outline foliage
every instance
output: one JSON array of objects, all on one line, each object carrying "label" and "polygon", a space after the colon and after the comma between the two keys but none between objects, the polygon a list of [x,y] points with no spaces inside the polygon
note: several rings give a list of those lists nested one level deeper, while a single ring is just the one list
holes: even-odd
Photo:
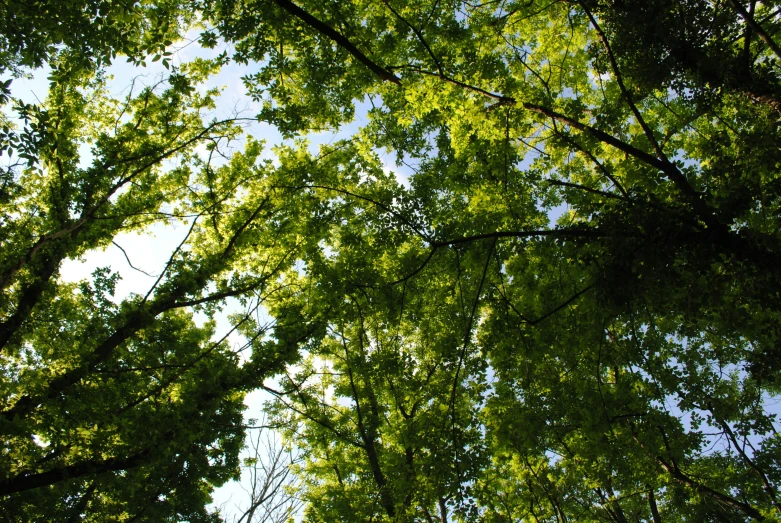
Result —
[{"label": "foliage", "polygon": [[[503,520],[756,519],[777,517],[774,471],[777,466],[772,408],[778,373],[778,149],[775,36],[775,7],[771,2],[737,10],[734,3],[642,2],[388,3],[299,4],[401,82],[370,69],[350,48],[277,2],[267,11],[219,2],[232,11],[210,11],[236,44],[239,59],[264,60],[260,71],[244,79],[270,105],[264,118],[293,127],[331,122],[324,112],[323,97],[348,117],[358,88],[373,106],[358,141],[391,150],[412,167],[409,191],[373,175],[363,184],[341,179],[332,204],[345,210],[320,253],[306,253],[306,305],[321,304],[330,320],[304,364],[291,370],[278,395],[277,413],[290,427],[289,437],[307,450],[309,517],[314,520],[447,518]],[[553,228],[548,225],[547,211],[559,205],[567,209]],[[326,53],[341,53],[341,60],[323,71]],[[420,405],[421,419],[409,415],[413,405]]]},{"label": "foliage", "polygon": [[57,73],[66,75],[75,70],[90,69],[108,64],[120,53],[139,63],[150,54],[155,61],[171,54],[165,48],[181,36],[192,15],[180,1],[166,1],[114,2],[103,0],[80,0],[66,1],[36,0],[32,2],[9,0],[3,3],[5,15],[0,23],[0,74],[8,70],[20,74],[27,68],[53,64],[55,58],[60,59],[54,68]]},{"label": "foliage", "polygon": [[[190,86],[204,80],[213,66],[202,60],[153,85],[134,89],[123,99],[111,98],[101,77],[85,73],[78,82],[57,82],[42,105],[13,104],[24,127],[9,130],[6,151],[25,159],[7,168],[2,207],[2,320],[0,324],[3,366],[1,430],[3,435],[2,473],[3,513],[9,520],[72,519],[83,513],[91,520],[123,519],[207,521],[216,518],[206,510],[212,489],[237,475],[244,434],[242,419],[244,393],[259,386],[264,377],[295,357],[295,351],[268,344],[253,314],[268,295],[284,290],[276,282],[281,270],[292,263],[302,233],[285,216],[293,201],[275,179],[275,170],[268,160],[261,160],[262,144],[251,140],[227,162],[216,163],[220,151],[240,134],[239,120],[209,121],[204,117],[214,106],[215,91],[200,93]],[[119,275],[106,268],[96,270],[92,280],[70,285],[57,279],[62,262],[110,245],[118,233],[179,224],[180,240],[162,271],[150,280],[150,287],[123,299],[112,298]],[[225,336],[216,340],[214,316],[229,297],[239,298],[244,310],[233,318],[233,327],[247,338],[245,347],[234,347]],[[252,349],[252,356],[242,361],[240,351]],[[206,144],[207,156],[195,151]]]},{"label": "foliage", "polygon": [[[95,117],[81,90],[98,81],[87,73],[77,89],[61,80],[47,107],[19,107],[28,124],[20,133],[6,126],[5,141],[28,161],[23,180],[8,173],[4,187],[7,254],[3,255],[7,404],[9,449],[7,477],[32,478],[31,465],[47,455],[35,438],[71,447],[43,462],[52,471],[102,459],[103,469],[88,469],[103,494],[85,496],[92,482],[70,479],[25,495],[77,501],[79,494],[106,509],[131,502],[109,484],[139,452],[150,463],[176,463],[176,452],[146,455],[129,433],[136,424],[168,430],[159,420],[99,423],[93,435],[55,439],[55,431],[89,427],[76,413],[103,409],[84,388],[140,390],[134,374],[107,377],[135,363],[121,359],[169,345],[180,360],[207,350],[218,359],[201,358],[173,381],[159,412],[190,408],[208,413],[189,433],[193,442],[228,438],[208,418],[227,413],[218,401],[232,402],[234,446],[242,392],[262,386],[277,398],[269,412],[305,460],[299,467],[307,521],[720,521],[779,520],[779,457],[775,410],[781,369],[781,256],[779,245],[779,7],[776,2],[683,0],[464,2],[201,0],[192,5],[205,26],[202,45],[231,44],[233,61],[250,66],[243,80],[250,96],[263,104],[258,118],[276,126],[287,138],[352,122],[358,105],[367,108],[366,123],[350,139],[311,152],[303,141],[275,148],[279,165],[259,164],[257,142],[217,169],[189,150],[211,134],[236,132],[193,118],[208,101],[178,82],[126,104],[149,107],[151,136],[129,123],[111,130],[117,112]],[[106,272],[76,290],[55,282],[59,261],[108,243],[119,228],[140,227],[166,203],[181,214],[202,216],[153,294],[110,306],[104,297],[113,280]],[[237,328],[254,341],[251,362],[242,364],[189,318],[186,307],[257,290],[277,326],[269,337],[256,334],[250,320],[237,319]],[[96,149],[93,170],[79,168],[76,143],[92,135]],[[165,171],[142,162],[170,149],[183,166]],[[377,149],[394,154],[408,184],[380,163]],[[212,363],[226,375],[179,404],[190,384],[215,379]],[[213,484],[235,473],[235,463],[225,462],[223,476],[209,476],[205,465],[192,474]],[[138,168],[139,180],[123,192],[111,188]],[[86,116],[104,131],[87,131],[74,120]],[[56,335],[67,338],[66,351],[47,349]],[[97,340],[116,339],[129,334],[106,353]],[[119,407],[105,392],[105,413]],[[280,370],[278,387],[262,380]],[[8,497],[18,507],[28,498]]]}]

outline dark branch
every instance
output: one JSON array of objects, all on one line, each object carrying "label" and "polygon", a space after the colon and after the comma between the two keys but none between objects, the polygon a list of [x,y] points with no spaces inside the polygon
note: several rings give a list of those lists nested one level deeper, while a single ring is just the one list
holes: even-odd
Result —
[{"label": "dark branch", "polygon": [[120,250],[123,254],[129,266],[133,269],[147,276],[152,277],[156,277],[141,269],[134,266],[131,261],[126,251],[119,244],[112,240],[112,244]]},{"label": "dark branch", "polygon": [[759,23],[757,23],[752,14],[747,11],[739,1],[735,0],[727,0],[745,21],[748,26],[756,32],[759,37],[763,40],[778,58],[781,59],[781,49],[775,41],[770,36]]},{"label": "dark branch", "polygon": [[355,58],[366,66],[380,78],[385,81],[388,81],[400,86],[401,84],[400,79],[390,72],[374,62],[365,55],[344,36],[300,7],[288,0],[274,0],[275,3],[284,10],[299,19],[318,32],[331,39]]}]

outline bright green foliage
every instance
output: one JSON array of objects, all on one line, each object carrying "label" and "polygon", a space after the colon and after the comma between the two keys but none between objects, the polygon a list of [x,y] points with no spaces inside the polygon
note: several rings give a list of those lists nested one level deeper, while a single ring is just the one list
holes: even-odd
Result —
[{"label": "bright green foliage", "polygon": [[[308,499],[317,500],[306,509],[310,520],[367,521],[383,513],[402,519],[422,510],[435,514],[441,500],[452,500],[469,492],[465,482],[479,471],[484,460],[478,422],[471,406],[480,399],[485,362],[462,346],[473,318],[469,312],[479,281],[455,287],[446,279],[423,283],[419,280],[388,287],[387,282],[398,277],[399,265],[409,264],[421,252],[421,243],[412,241],[403,223],[388,228],[388,210],[398,206],[394,199],[404,197],[399,186],[376,163],[353,148],[328,151],[333,162],[342,154],[355,155],[350,170],[346,165],[340,174],[340,191],[329,190],[328,173],[310,172],[309,181],[337,214],[334,223],[352,216],[344,226],[333,228],[331,239],[318,251],[307,253],[305,273],[289,276],[300,290],[283,303],[286,311],[293,306],[302,316],[317,316],[318,327],[305,345],[305,358],[280,381],[280,389],[270,389],[279,399],[273,410],[291,429],[289,437],[306,451],[306,462],[301,471],[305,479]],[[454,256],[431,263],[431,270],[450,270],[460,263],[466,270],[478,260],[459,260]],[[453,390],[453,372],[461,374]],[[296,432],[296,419],[305,424]]]},{"label": "bright green foliage", "polygon": [[[8,130],[7,149],[26,161],[7,168],[2,205],[2,320],[0,324],[2,371],[0,427],[4,451],[0,460],[1,511],[8,520],[71,520],[85,514],[88,520],[206,521],[217,518],[206,510],[212,488],[236,476],[244,433],[242,418],[244,393],[260,386],[264,378],[296,357],[295,348],[265,344],[265,329],[253,319],[261,301],[281,289],[276,278],[292,262],[306,232],[297,228],[289,213],[298,211],[290,190],[282,187],[269,160],[261,160],[262,144],[249,139],[244,151],[219,164],[214,161],[223,147],[242,132],[234,120],[206,122],[203,114],[213,109],[215,92],[200,93],[190,86],[204,80],[214,66],[201,61],[150,87],[137,88],[120,101],[107,95],[102,78],[86,75],[82,81],[53,83],[48,99],[39,106],[15,105],[25,127]],[[119,275],[98,268],[91,280],[74,285],[57,280],[61,264],[92,249],[107,247],[120,231],[142,230],[156,224],[179,225],[182,239],[157,278],[125,299],[112,298]],[[248,341],[242,349],[215,337],[214,315],[229,297],[238,297],[244,312],[233,317],[234,326]],[[238,355],[243,349],[252,349],[245,362]],[[208,154],[196,154],[196,147],[203,144]]]},{"label": "bright green foliage", "polygon": [[[372,175],[359,184],[347,177],[324,184],[344,192],[332,196],[333,231],[319,252],[307,252],[299,307],[328,320],[306,346],[309,361],[289,371],[276,410],[290,429],[291,441],[307,450],[309,520],[426,520],[439,517],[509,521],[745,520],[777,517],[778,456],[772,405],[778,389],[780,293],[777,74],[775,3],[753,3],[743,15],[738,2],[509,2],[503,3],[401,2],[298,3],[319,22],[308,22],[280,1],[257,4],[209,2],[207,11],[226,38],[236,41],[239,60],[264,60],[244,81],[268,106],[262,117],[293,130],[350,116],[354,99],[370,102],[369,121],[354,141],[391,150],[414,168],[408,191]],[[399,82],[371,68],[322,26],[333,29]],[[566,210],[552,227],[546,213],[558,205]],[[417,398],[423,418],[407,417]]]},{"label": "bright green foliage", "polygon": [[[348,123],[359,105],[369,108],[365,125],[350,139],[310,152],[304,142],[275,149],[280,165],[258,164],[257,142],[218,169],[190,150],[210,133],[235,133],[206,125],[194,116],[209,102],[177,75],[166,90],[136,97],[131,114],[150,110],[151,135],[131,122],[111,131],[116,112],[97,117],[80,90],[62,83],[47,106],[22,108],[30,123],[25,133],[4,129],[5,141],[30,161],[24,184],[9,171],[4,185],[7,256],[3,254],[6,397],[9,447],[7,476],[27,481],[37,459],[49,470],[86,460],[129,460],[146,449],[121,422],[86,423],[92,412],[123,409],[113,394],[86,397],[88,388],[142,390],[143,378],[110,375],[129,365],[161,366],[153,347],[169,346],[180,362],[209,352],[164,386],[156,412],[205,412],[188,436],[192,442],[236,440],[241,391],[264,386],[278,398],[269,408],[291,443],[302,449],[306,521],[776,521],[781,518],[779,440],[775,426],[781,364],[780,150],[779,22],[777,2],[682,0],[462,2],[205,0],[193,5],[212,30],[201,35],[204,46],[230,41],[236,62],[248,64],[245,87],[263,106],[259,116],[289,137]],[[102,298],[112,285],[107,272],[76,289],[54,282],[59,261],[108,243],[119,228],[139,228],[165,204],[166,213],[202,216],[155,292],[113,306]],[[243,365],[222,345],[211,346],[209,329],[192,325],[187,306],[260,291],[277,328],[266,338],[250,320],[235,319],[255,349]],[[131,510],[134,501],[110,485],[119,475],[106,468],[26,494],[87,503],[67,510]],[[210,460],[190,476],[214,485],[236,470],[227,457],[223,468]],[[175,422],[155,425],[163,417],[142,421],[175,449],[184,448]],[[410,175],[406,186],[383,168],[373,151],[385,148]],[[49,442],[59,430],[67,432],[67,449],[49,459],[33,435]],[[77,142],[91,137],[96,147],[94,170],[79,168]],[[159,158],[177,142],[181,166],[167,170],[138,161]],[[180,450],[144,455],[148,463],[176,467]],[[130,333],[107,352],[99,347],[117,332]],[[264,385],[262,378],[283,369],[278,388]],[[55,336],[67,337],[67,351],[49,349]],[[233,433],[214,421],[233,412]],[[136,169],[137,183],[111,189]],[[23,507],[28,498],[11,496],[8,505]],[[75,124],[80,117],[103,131]]]}]

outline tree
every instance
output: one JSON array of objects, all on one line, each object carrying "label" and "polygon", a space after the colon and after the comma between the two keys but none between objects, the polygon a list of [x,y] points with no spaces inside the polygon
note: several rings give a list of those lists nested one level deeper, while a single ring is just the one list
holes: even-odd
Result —
[{"label": "tree", "polygon": [[[249,498],[245,509],[241,504],[236,504],[239,513],[233,516],[234,523],[285,523],[299,511],[302,503],[297,497],[300,479],[294,473],[294,468],[298,462],[295,452],[282,446],[268,425],[262,423],[251,428],[248,435],[249,445],[249,455],[244,460],[242,468],[247,475],[249,485],[245,490]],[[226,503],[219,511],[231,512]]]},{"label": "tree", "polygon": [[[328,328],[308,350],[306,359],[281,379],[280,389],[267,389],[278,398],[273,411],[288,430],[287,437],[301,448],[305,462],[300,473],[304,480],[303,496],[312,501],[305,512],[309,520],[359,521],[409,518],[414,515],[447,519],[448,512],[471,494],[470,483],[484,464],[485,456],[476,412],[486,387],[482,380],[486,363],[468,349],[469,325],[474,319],[465,308],[463,293],[475,294],[477,281],[455,289],[447,279],[425,287],[412,282],[394,289],[378,289],[372,285],[357,286],[323,267],[325,274],[313,271],[302,283],[301,305],[328,302]],[[363,264],[368,250],[344,247],[335,263]],[[338,301],[317,289],[313,292],[310,278],[319,280],[318,288],[335,289],[345,297]],[[430,310],[425,307],[427,300],[437,301],[440,313],[427,320]],[[371,269],[364,266],[366,281],[372,281]],[[389,305],[399,305],[389,316],[384,315]]]},{"label": "tree", "polygon": [[[240,326],[255,342],[251,366],[225,364],[237,378],[215,384],[214,394],[263,386],[262,377],[285,368],[273,415],[304,453],[304,495],[309,520],[663,521],[672,520],[738,521],[779,519],[777,428],[770,403],[778,396],[781,280],[779,248],[778,7],[775,2],[631,1],[415,2],[203,1],[192,4],[198,19],[211,28],[200,37],[206,47],[222,39],[236,51],[228,58],[252,66],[243,81],[250,95],[264,105],[258,116],[289,137],[339,126],[353,119],[358,102],[368,107],[367,122],[351,139],[311,152],[302,144],[278,148],[279,166],[257,167],[257,143],[219,170],[195,156],[188,157],[200,174],[192,201],[172,189],[149,202],[174,201],[197,219],[190,250],[178,251],[155,292],[109,314],[104,339],[153,328],[139,319],[175,316],[174,309],[262,289],[264,303],[278,324],[267,339],[248,320]],[[21,239],[3,270],[10,275],[3,327],[13,357],[50,339],[37,317],[69,302],[49,287],[59,260],[110,239],[113,229],[93,219],[95,197],[111,189],[57,181],[53,139],[38,138],[41,111],[30,108],[36,126],[19,135],[6,128],[7,142],[28,156],[50,162],[43,185],[6,183],[16,201],[47,201],[46,216],[26,224],[9,209],[4,225]],[[77,401],[88,370],[116,360],[71,342],[80,364],[57,358],[61,377],[24,383],[12,375],[4,383],[44,389],[7,394],[17,401],[5,411],[33,418],[58,401]],[[408,188],[382,169],[374,151],[385,147],[410,171]],[[102,469],[75,468],[108,474],[145,456],[143,447],[103,458]],[[68,249],[46,238],[77,223],[86,215]],[[73,407],[65,407],[39,427],[66,427]],[[14,447],[40,453],[27,425]],[[189,401],[196,411],[212,412],[208,397]],[[175,75],[171,92],[194,96]],[[152,204],[140,204],[123,215],[137,216]],[[68,333],[85,332],[76,315]]]},{"label": "tree", "polygon": [[[313,391],[299,399],[290,427],[322,427],[302,435],[312,450],[313,499],[334,482],[332,462],[351,467],[364,486],[326,519],[339,519],[376,500],[390,520],[400,518],[403,497],[390,497],[390,472],[377,473],[357,412],[371,412],[370,396],[383,397],[373,373],[392,375],[392,366],[351,359],[360,344],[382,344],[369,328],[359,328],[362,309],[378,325],[393,325],[409,295],[392,291],[418,278],[427,289],[447,281],[450,288],[482,281],[473,297],[476,343],[454,343],[448,328],[436,333],[452,362],[480,354],[488,362],[489,390],[479,417],[491,461],[463,481],[483,490],[457,512],[461,518],[647,520],[679,518],[734,520],[778,518],[774,415],[766,402],[777,394],[779,289],[776,94],[775,3],[637,2],[400,3],[296,4],[307,16],[282,1],[251,11],[239,4],[207,3],[205,10],[237,45],[239,60],[263,60],[267,66],[245,79],[250,90],[268,102],[264,117],[294,129],[350,116],[357,90],[373,105],[359,140],[392,150],[414,166],[410,190],[377,198],[372,178],[362,187],[346,180],[330,187],[359,209],[341,217],[325,252],[307,254],[307,273],[316,288],[333,289],[332,298],[318,298],[331,317],[330,335],[314,355],[339,374],[332,393],[352,401],[353,453],[326,455],[322,449],[345,445],[345,429],[323,425],[323,409],[338,409],[338,399],[317,408]],[[387,441],[399,427],[376,411],[372,441]],[[454,366],[449,375],[458,397],[461,379],[486,383],[479,370]],[[454,315],[432,297],[420,316],[445,322]],[[283,395],[303,393],[303,379],[317,367],[293,377]],[[563,203],[569,210],[550,227],[545,211]],[[447,258],[472,259],[467,268],[441,262]],[[356,392],[339,388],[352,372]],[[344,357],[332,345],[350,339]],[[443,435],[440,444],[457,444],[459,439]]]},{"label": "tree", "polygon": [[[25,126],[17,131],[6,121],[5,151],[24,159],[7,167],[2,204],[2,319],[0,326],[3,377],[0,422],[4,451],[0,465],[3,514],[10,520],[73,519],[214,520],[206,509],[212,488],[236,476],[244,434],[242,419],[244,393],[260,386],[264,378],[295,357],[295,350],[266,340],[266,330],[252,318],[264,299],[285,289],[276,282],[282,270],[292,264],[302,239],[286,212],[297,207],[289,189],[279,189],[271,162],[259,160],[263,144],[253,140],[222,164],[215,162],[224,146],[240,136],[239,119],[206,122],[203,114],[214,107],[214,90],[201,94],[194,87],[220,65],[200,60],[151,86],[132,89],[124,100],[109,97],[102,76],[84,72],[76,79],[53,82],[48,99],[42,105],[13,104]],[[57,278],[62,261],[110,244],[120,231],[141,230],[155,223],[181,223],[186,233],[150,287],[123,299],[111,299],[118,276],[106,268],[97,270],[90,281],[67,285]],[[228,333],[216,340],[214,316],[230,297],[238,298],[245,311],[234,316],[232,330],[244,335],[247,345],[237,348],[227,342]],[[251,349],[252,356],[242,364],[239,352]],[[91,146],[91,159],[83,158],[83,146]],[[197,155],[196,146],[206,145],[207,155]],[[195,321],[194,313],[202,313],[207,321]]]}]

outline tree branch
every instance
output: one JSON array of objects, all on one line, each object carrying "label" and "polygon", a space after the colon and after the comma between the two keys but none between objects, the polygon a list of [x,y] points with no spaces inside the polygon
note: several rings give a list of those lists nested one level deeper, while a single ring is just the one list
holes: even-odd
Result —
[{"label": "tree branch", "polygon": [[432,242],[432,247],[436,248],[455,245],[472,242],[484,239],[495,238],[519,238],[541,236],[566,237],[577,237],[592,238],[607,237],[611,235],[595,229],[589,229],[563,228],[561,229],[521,231],[500,231],[456,238],[449,240]]},{"label": "tree branch", "polygon": [[440,75],[444,75],[442,64],[433,52],[431,48],[424,38],[422,32],[415,27],[409,22],[398,12],[393,8],[387,0],[383,0],[383,2],[390,11],[406,25],[410,28],[424,47],[434,63]]},{"label": "tree branch", "polygon": [[[760,512],[749,504],[739,501],[727,495],[717,491],[693,479],[681,471],[673,459],[670,464],[660,455],[655,455],[655,459],[661,466],[673,479],[679,483],[689,487],[701,494],[705,495],[724,505],[742,512],[748,516],[758,521],[766,521]],[[646,446],[639,438],[633,427],[632,434],[636,442],[644,449],[648,450]]]},{"label": "tree branch", "polygon": [[720,233],[724,233],[726,228],[719,222],[714,214],[702,199],[703,195],[694,189],[680,170],[671,162],[658,158],[635,147],[600,130],[559,113],[549,108],[530,103],[522,103],[525,109],[542,114],[556,120],[567,124],[576,129],[590,134],[600,141],[617,149],[663,172],[666,176],[684,196],[702,221],[711,229]]},{"label": "tree branch", "polygon": [[579,1],[580,6],[586,13],[590,21],[598,35],[607,53],[615,78],[623,97],[643,130],[644,133],[652,145],[658,157],[664,162],[670,163],[655,137],[653,133],[635,104],[631,95],[624,84],[622,75],[618,66],[617,62],[607,38],[595,18],[582,0]]},{"label": "tree branch", "polygon": [[460,87],[483,95],[489,98],[497,100],[499,105],[507,105],[512,106],[516,105],[516,101],[514,98],[490,92],[481,88],[464,83],[442,73],[438,73],[424,70],[412,65],[406,65],[404,66],[400,66],[392,67],[392,69],[408,69],[421,74],[435,77],[452,84]]},{"label": "tree branch", "polygon": [[741,457],[760,478],[763,484],[763,488],[770,499],[777,512],[781,515],[781,506],[776,498],[775,491],[767,476],[745,452],[738,442],[734,433],[729,424],[715,415],[712,405],[709,409],[714,418],[723,429]]},{"label": "tree branch", "polygon": [[272,0],[281,8],[302,21],[315,30],[325,36],[331,39],[355,58],[366,66],[382,80],[391,82],[397,85],[401,85],[400,79],[390,72],[377,64],[365,55],[344,36],[300,7],[289,0]]},{"label": "tree branch", "polygon": [[141,464],[144,459],[149,455],[149,450],[144,451],[125,458],[114,457],[102,460],[89,460],[61,467],[44,472],[32,473],[28,471],[23,472],[12,478],[0,480],[0,495],[7,495],[48,486],[68,479],[81,477],[90,474],[96,474],[113,471],[127,470]]},{"label": "tree branch", "polygon": [[775,41],[770,36],[759,23],[757,23],[752,14],[748,12],[738,0],[727,0],[744,20],[745,20],[746,24],[754,30],[757,34],[768,46],[779,59],[781,59],[781,49]]}]

